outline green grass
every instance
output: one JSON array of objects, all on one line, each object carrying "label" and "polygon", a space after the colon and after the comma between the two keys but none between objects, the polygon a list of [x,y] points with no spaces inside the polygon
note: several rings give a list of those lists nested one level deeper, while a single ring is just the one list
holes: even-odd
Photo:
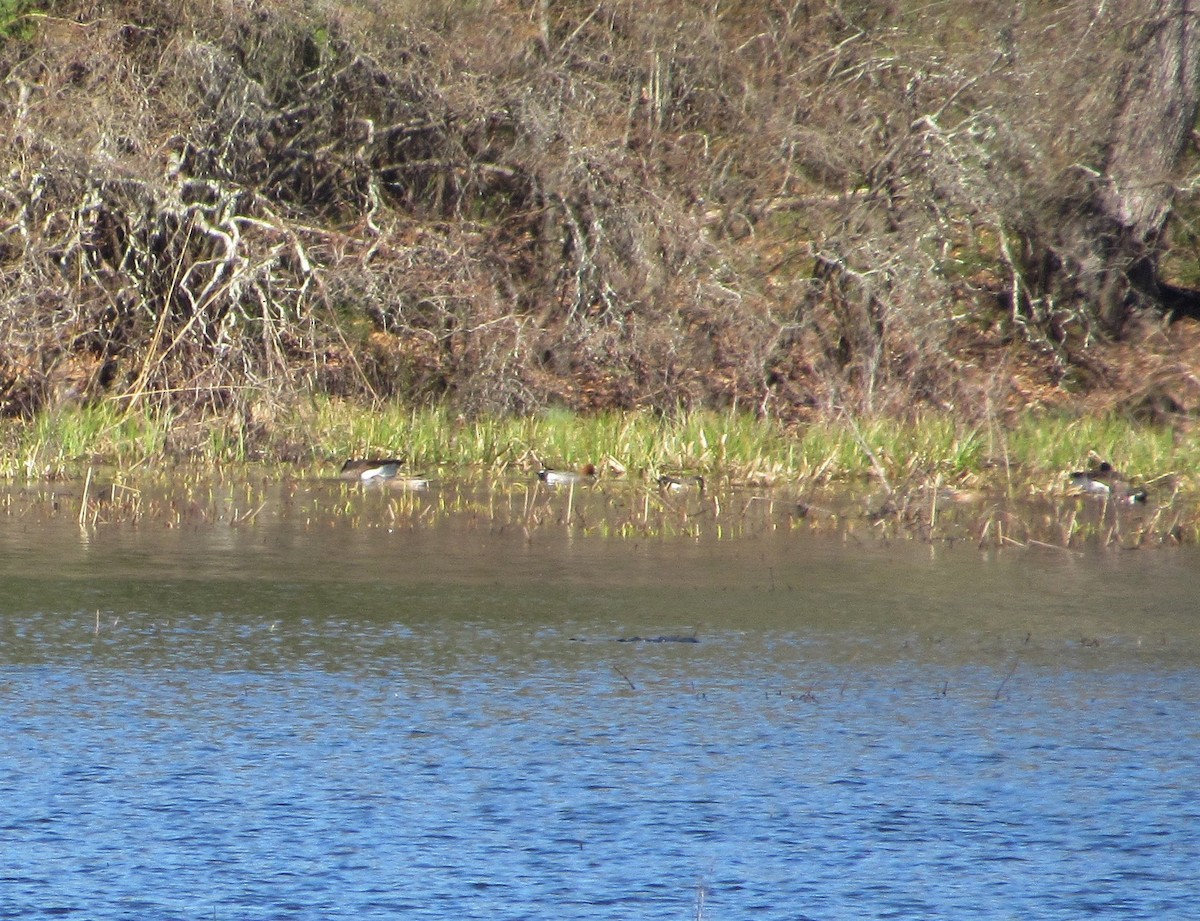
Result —
[{"label": "green grass", "polygon": [[0,40],[15,39],[21,41],[28,41],[33,38],[36,31],[35,19],[29,15],[33,5],[29,0],[0,0]]},{"label": "green grass", "polygon": [[93,406],[68,408],[41,414],[30,422],[10,421],[5,425],[3,436],[4,451],[0,461],[0,471],[9,476],[21,475],[34,479],[78,474],[92,465],[111,465],[127,469],[161,461],[165,458],[172,422],[170,418],[143,413],[125,413],[114,403],[101,403]]},{"label": "green grass", "polygon": [[1192,439],[1177,439],[1172,431],[1161,427],[1135,424],[1120,417],[1028,417],[996,440],[998,446],[1003,446],[1006,459],[1029,475],[1061,473],[1086,466],[1097,458],[1108,460],[1128,475],[1147,481],[1170,477],[1191,478],[1200,465],[1200,444]]},{"label": "green grass", "polygon": [[[594,462],[605,475],[650,482],[663,470],[702,473],[714,483],[811,484],[882,482],[896,491],[931,482],[991,488],[1024,496],[1065,491],[1068,473],[1102,457],[1144,483],[1168,479],[1190,490],[1200,462],[1200,442],[1175,437],[1172,431],[1112,417],[1028,416],[1010,427],[965,425],[946,415],[929,414],[913,422],[842,417],[790,429],[745,413],[702,411],[664,415],[648,412],[611,412],[583,415],[562,411],[468,419],[443,407],[413,408],[397,403],[373,410],[321,397],[273,418],[269,426],[252,432],[232,418],[191,424],[189,460],[218,469],[264,457],[298,458],[301,467],[331,471],[347,456],[403,455],[414,470],[445,475],[531,471],[543,465],[571,467]],[[132,469],[143,465],[170,466],[173,445],[186,439],[171,418],[122,413],[116,403],[46,413],[29,422],[10,421],[0,432],[0,473],[13,477],[79,476],[92,465]]]},{"label": "green grass", "polygon": [[[393,406],[370,414],[329,400],[313,403],[307,426],[314,434],[313,460],[331,462],[341,457],[389,454],[404,454],[415,467],[503,470],[510,467],[529,469],[540,465],[572,467],[590,463],[632,476],[651,476],[666,468],[741,477],[751,474],[775,476],[790,473],[796,454],[795,435],[747,415],[698,412],[666,417],[648,412],[634,413],[608,412],[586,415],[554,410],[522,417],[490,417],[468,420],[440,408],[414,410]],[[299,432],[306,424],[296,421],[289,428]]]},{"label": "green grass", "polygon": [[[78,506],[81,524],[148,518],[179,523],[185,514],[194,520],[248,525],[270,504],[270,488],[296,477],[332,478],[347,455],[405,455],[414,470],[441,481],[431,493],[371,492],[343,483],[330,508],[315,504],[304,513],[360,527],[374,513],[414,526],[447,514],[467,513],[516,524],[525,529],[568,527],[580,533],[621,538],[714,535],[721,538],[765,526],[867,534],[888,539],[969,540],[983,546],[1148,546],[1200,541],[1195,475],[1200,445],[1168,430],[1108,417],[1030,416],[1010,425],[964,425],[948,416],[931,414],[910,422],[846,416],[792,429],[742,413],[716,412],[574,414],[563,412],[467,419],[444,408],[386,407],[375,411],[323,398],[286,410],[257,405],[252,426],[239,414],[201,420],[123,413],[117,403],[61,409],[29,421],[10,420],[0,426],[0,474],[20,481],[73,478],[110,488]],[[1073,497],[1067,474],[1102,456],[1151,490],[1152,501],[1122,517],[1094,498]],[[574,493],[532,489],[540,465],[574,466],[594,462],[604,471],[599,487]],[[654,484],[660,471],[701,472],[711,487],[704,495],[663,495]],[[755,501],[728,501],[727,485],[776,488],[750,494]],[[296,457],[298,462],[258,460],[270,456]],[[930,485],[959,487],[951,495]]]},{"label": "green grass", "polygon": [[771,484],[800,481],[833,483],[885,478],[894,489],[935,481],[996,488],[1023,495],[1065,489],[1067,473],[1100,456],[1143,482],[1170,476],[1190,482],[1192,470],[1200,469],[1200,444],[1175,438],[1169,430],[1112,417],[1028,416],[1011,427],[963,425],[948,415],[927,414],[914,422],[843,417],[792,429],[743,413],[700,411],[665,416],[649,412],[608,412],[585,416],[558,410],[522,417],[487,417],[470,421],[439,408],[415,410],[398,406],[371,413],[330,401],[318,401],[308,422],[294,424],[314,432],[313,461],[330,464],[349,455],[404,454],[416,468],[493,471],[591,463],[634,479],[651,479],[663,470],[692,471],[732,482]]}]

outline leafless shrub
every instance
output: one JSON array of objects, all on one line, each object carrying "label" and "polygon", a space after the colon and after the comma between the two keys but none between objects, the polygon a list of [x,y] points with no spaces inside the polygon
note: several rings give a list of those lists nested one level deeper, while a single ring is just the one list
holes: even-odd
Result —
[{"label": "leafless shrub", "polygon": [[6,152],[0,198],[0,276],[9,295],[0,313],[0,380],[9,411],[30,411],[53,399],[116,395],[133,407],[151,401],[206,410],[313,389],[379,398],[454,399],[466,410],[737,403],[787,417],[828,409],[902,412],[929,403],[970,413],[995,400],[996,374],[981,374],[972,340],[1018,341],[1069,363],[1068,331],[1090,329],[1084,291],[1066,292],[1060,265],[1086,270],[1088,221],[1058,218],[1095,204],[1095,178],[1082,168],[1102,145],[1116,77],[1096,79],[1119,51],[1106,37],[1131,19],[1080,2],[1043,8],[988,3],[955,12],[926,5],[807,2],[718,6],[603,0],[585,3],[392,4],[306,0],[264,6],[212,0],[150,5],[56,2],[29,39],[8,43],[0,56]]}]

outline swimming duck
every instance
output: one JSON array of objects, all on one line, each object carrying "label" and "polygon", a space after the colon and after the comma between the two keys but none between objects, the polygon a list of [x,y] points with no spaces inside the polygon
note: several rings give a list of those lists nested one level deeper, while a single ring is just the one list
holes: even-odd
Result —
[{"label": "swimming duck", "polygon": [[687,491],[696,491],[700,493],[705,493],[705,482],[703,477],[699,475],[678,475],[662,474],[657,481],[659,486],[665,491],[675,493]]},{"label": "swimming duck", "polygon": [[384,459],[349,459],[344,464],[339,475],[342,480],[368,482],[395,479],[404,460],[395,458]]},{"label": "swimming duck", "polygon": [[538,478],[550,486],[564,486],[578,484],[587,484],[594,483],[598,476],[596,468],[593,464],[587,463],[577,471],[567,471],[544,468],[538,472]]},{"label": "swimming duck", "polygon": [[1111,496],[1121,502],[1132,504],[1145,503],[1147,499],[1146,489],[1133,489],[1125,478],[1115,470],[1109,462],[1104,461],[1087,470],[1071,472],[1070,478],[1074,485],[1088,493],[1096,495]]}]

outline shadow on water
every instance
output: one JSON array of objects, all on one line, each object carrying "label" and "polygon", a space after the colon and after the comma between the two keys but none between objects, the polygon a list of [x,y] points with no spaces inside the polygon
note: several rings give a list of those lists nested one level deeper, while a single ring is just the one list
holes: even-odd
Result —
[{"label": "shadow on water", "polygon": [[[301,481],[144,486],[88,506],[74,487],[10,488],[0,508],[0,779],[8,860],[0,900],[3,917],[458,918],[638,919],[915,917],[1186,918],[1194,908],[1200,696],[1200,552],[1193,546],[1130,551],[1139,513],[1062,500],[1038,510],[938,510],[925,534],[899,510],[873,516],[855,496],[790,497],[737,490],[678,496],[617,486],[554,492],[525,482],[439,484],[414,493]],[[1122,531],[1122,540],[1047,540],[1065,513]],[[1018,539],[1015,522],[1048,519]]]},{"label": "shadow on water", "polygon": [[[555,490],[524,481],[446,483],[422,490],[376,489],[325,481],[204,481],[113,490],[105,504],[83,504],[77,490],[55,484],[6,492],[0,524],[0,574],[11,611],[43,612],[49,598],[64,621],[40,621],[42,630],[67,630],[77,642],[122,634],[126,651],[173,636],[178,643],[223,635],[228,649],[250,649],[243,640],[259,633],[258,662],[309,660],[318,633],[325,664],[370,662],[400,649],[421,629],[484,631],[515,622],[581,643],[721,636],[727,645],[752,632],[802,636],[805,642],[850,636],[855,656],[877,643],[883,655],[985,647],[1033,656],[1041,644],[1172,645],[1172,637],[1195,638],[1188,600],[1196,595],[1192,546],[1152,554],[1103,540],[1053,544],[1047,539],[1064,518],[1129,535],[1160,514],[1078,499],[994,511],[982,526],[979,507],[949,502],[931,512],[937,531],[902,525],[919,517],[910,509],[887,517],[864,509],[870,502],[845,493],[812,497],[804,504],[770,492],[732,490],[680,496],[622,486]],[[8,649],[45,650],[46,636],[21,644],[8,618]]]},{"label": "shadow on water", "polygon": [[971,490],[922,486],[886,493],[851,487],[805,489],[729,487],[716,483],[677,492],[632,480],[608,479],[597,484],[553,488],[532,477],[396,480],[397,486],[349,484],[338,480],[281,479],[251,470],[214,479],[176,474],[129,483],[94,479],[90,470],[86,481],[12,486],[0,492],[0,510],[10,519],[47,523],[77,521],[83,534],[117,525],[145,525],[169,529],[197,528],[206,524],[246,528],[266,522],[292,527],[367,530],[450,526],[498,533],[515,528],[529,536],[541,530],[562,529],[565,537],[669,538],[674,537],[725,539],[781,530],[827,534],[858,541],[910,541],[939,544],[970,543],[982,549],[1033,546],[1083,549],[1087,547],[1146,548],[1193,543],[1195,510],[1171,494],[1140,505],[1068,492],[1018,499]]}]

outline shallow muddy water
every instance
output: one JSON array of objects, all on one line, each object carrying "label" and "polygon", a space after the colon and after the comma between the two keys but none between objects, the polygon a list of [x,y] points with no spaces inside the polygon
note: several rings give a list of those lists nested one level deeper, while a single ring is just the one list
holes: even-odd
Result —
[{"label": "shallow muddy water", "polygon": [[896,917],[1191,918],[1200,850],[1200,550],[1060,550],[880,540],[868,529],[796,527],[791,501],[747,494],[679,499],[479,484],[403,495],[321,482],[144,489],[135,513],[105,508],[79,526],[79,486],[12,489],[0,521],[1,916],[114,918],[763,919]]}]

